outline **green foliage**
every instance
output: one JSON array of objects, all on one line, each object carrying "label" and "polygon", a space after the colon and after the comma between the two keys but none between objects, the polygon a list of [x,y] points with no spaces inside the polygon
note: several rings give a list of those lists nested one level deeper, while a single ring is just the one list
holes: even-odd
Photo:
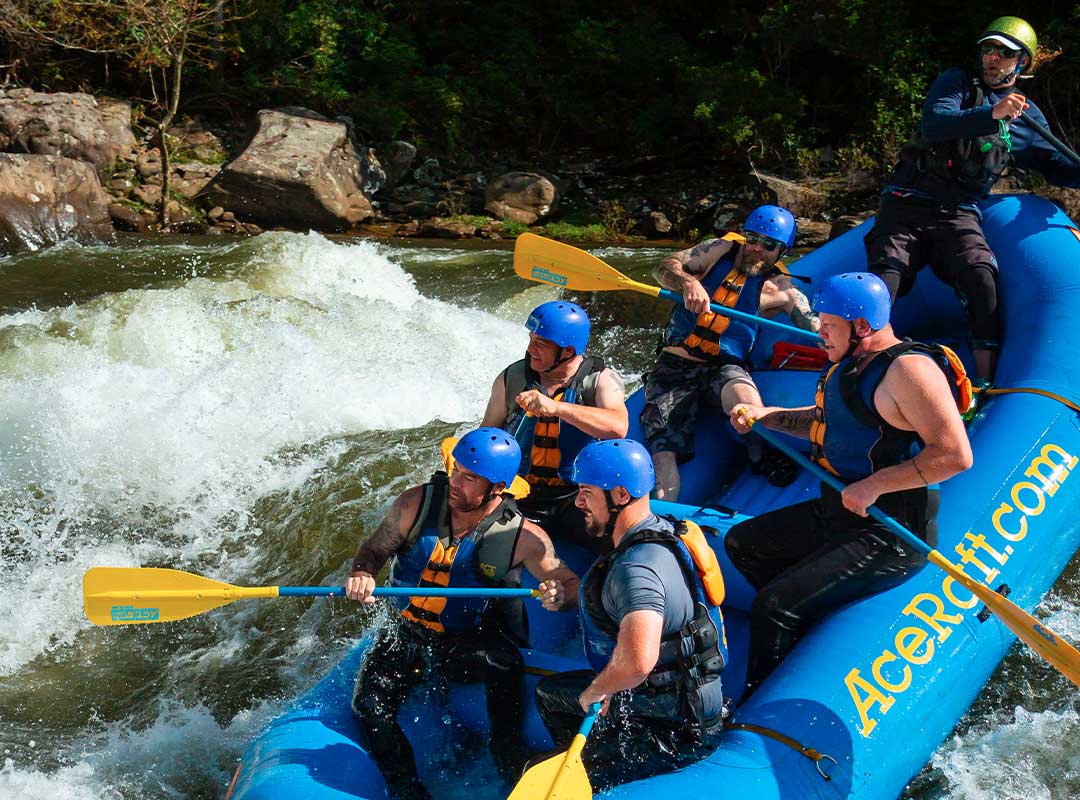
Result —
[{"label": "green foliage", "polygon": [[515,238],[529,229],[529,226],[523,223],[507,219],[503,221],[503,234],[509,238]]},{"label": "green foliage", "polygon": [[[660,154],[788,168],[807,174],[820,168],[815,152],[827,145],[837,152],[837,163],[886,170],[916,124],[929,83],[946,66],[974,63],[974,36],[996,11],[972,0],[933,5],[912,0],[785,0],[769,3],[726,0],[702,4],[575,0],[543,5],[496,0],[457,0],[453,3],[427,3],[420,0],[238,0],[227,26],[223,60],[204,50],[204,71],[190,76],[192,95],[227,97],[230,110],[239,113],[273,105],[302,105],[331,116],[348,114],[365,141],[407,138],[426,150],[466,161],[478,150],[502,150],[524,158],[586,146],[623,158]],[[26,48],[0,17],[0,43],[8,41],[7,63],[19,59],[33,81],[57,89],[81,86],[119,93],[115,84],[128,81],[131,96],[150,97],[146,67],[168,61],[150,45],[149,18],[134,16],[135,0],[71,4],[55,0],[17,0],[46,21],[94,31],[105,21],[143,51],[137,66],[85,52],[60,56],[48,47]],[[1043,41],[1066,51],[1023,87],[1039,101],[1052,94],[1051,122],[1071,134],[1080,128],[1080,53],[1080,5],[1015,0],[1007,11],[1031,20]],[[153,0],[166,13],[199,0]]]},{"label": "green foliage", "polygon": [[543,227],[543,235],[559,240],[573,242],[599,242],[610,241],[613,237],[611,232],[601,224],[597,223],[585,225],[577,225],[567,222],[560,221],[548,223]]}]

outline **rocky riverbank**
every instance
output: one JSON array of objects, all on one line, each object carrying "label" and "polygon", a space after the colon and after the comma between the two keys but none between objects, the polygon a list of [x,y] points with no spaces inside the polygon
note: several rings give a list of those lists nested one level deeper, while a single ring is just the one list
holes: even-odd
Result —
[{"label": "rocky riverbank", "polygon": [[[309,109],[291,107],[261,110],[246,131],[217,125],[211,120],[187,120],[169,129],[171,161],[167,202],[167,231],[248,236],[269,228],[355,233],[389,237],[510,239],[526,229],[569,241],[630,243],[654,239],[695,241],[716,232],[737,228],[750,208],[766,201],[790,208],[799,220],[798,246],[815,247],[872,214],[881,177],[859,170],[796,181],[750,168],[741,173],[688,156],[680,161],[650,157],[621,162],[583,150],[526,163],[495,152],[474,155],[467,163],[440,160],[403,141],[369,144],[358,141],[350,118],[329,119]],[[34,249],[66,238],[101,240],[116,230],[146,233],[161,230],[162,158],[133,122],[130,103],[77,93],[39,93],[26,88],[0,91],[0,228],[0,250]],[[1080,192],[1038,188],[1076,217],[1080,211]],[[1014,190],[1023,184],[1013,177],[998,189]]]}]

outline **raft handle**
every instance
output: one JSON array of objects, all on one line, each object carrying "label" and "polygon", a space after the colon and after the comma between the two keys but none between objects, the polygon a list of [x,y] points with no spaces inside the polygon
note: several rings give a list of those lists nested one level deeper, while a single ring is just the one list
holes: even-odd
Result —
[{"label": "raft handle", "polygon": [[[988,607],[984,605],[976,617],[980,623],[985,623],[993,613]],[[1004,583],[995,589],[995,591],[1004,597],[1008,597],[1011,593],[1011,589],[1008,584]]]}]

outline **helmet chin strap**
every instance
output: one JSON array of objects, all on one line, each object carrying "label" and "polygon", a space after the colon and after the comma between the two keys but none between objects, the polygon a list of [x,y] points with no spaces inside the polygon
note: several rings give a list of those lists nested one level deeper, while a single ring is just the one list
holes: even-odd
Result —
[{"label": "helmet chin strap", "polygon": [[844,354],[844,358],[850,358],[861,342],[863,340],[856,335],[855,327],[853,321],[849,321],[849,346]]},{"label": "helmet chin strap", "polygon": [[[550,368],[546,370],[540,371],[540,373],[545,375],[553,371],[576,356],[576,352],[563,357],[557,357]],[[560,353],[568,348],[565,347],[560,347]]]},{"label": "helmet chin strap", "polygon": [[619,505],[615,503],[610,490],[605,489],[604,494],[606,501],[609,514],[609,518],[604,531],[605,538],[613,536],[615,526],[619,515],[632,501]]}]

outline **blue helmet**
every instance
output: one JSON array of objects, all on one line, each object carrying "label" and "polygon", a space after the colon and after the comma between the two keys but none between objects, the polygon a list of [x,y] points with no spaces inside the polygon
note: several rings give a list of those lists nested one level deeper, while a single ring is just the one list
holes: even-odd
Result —
[{"label": "blue helmet", "polygon": [[452,451],[452,457],[460,466],[480,475],[492,483],[503,483],[508,487],[513,481],[521,462],[521,451],[518,443],[510,434],[500,428],[482,427],[470,432],[461,438]]},{"label": "blue helmet", "polygon": [[532,311],[526,323],[527,330],[541,338],[549,340],[561,347],[572,347],[577,355],[584,355],[590,333],[590,321],[584,310],[576,304],[566,301],[550,301],[539,306]]},{"label": "blue helmet", "polygon": [[655,472],[650,454],[642,444],[630,439],[615,439],[592,442],[582,449],[574,461],[571,476],[572,481],[579,484],[585,484],[609,490],[621,485],[633,498],[640,498],[648,494],[655,485]]},{"label": "blue helmet", "polygon": [[784,208],[773,205],[763,205],[754,210],[748,217],[743,227],[744,230],[754,232],[771,238],[783,243],[786,249],[790,249],[795,243],[797,227],[795,219],[791,212]]},{"label": "blue helmet", "polygon": [[812,306],[814,311],[835,315],[851,321],[861,318],[866,319],[872,329],[881,330],[889,324],[891,311],[891,297],[887,286],[881,278],[871,273],[863,272],[852,272],[832,276],[825,280],[816,294]]}]

